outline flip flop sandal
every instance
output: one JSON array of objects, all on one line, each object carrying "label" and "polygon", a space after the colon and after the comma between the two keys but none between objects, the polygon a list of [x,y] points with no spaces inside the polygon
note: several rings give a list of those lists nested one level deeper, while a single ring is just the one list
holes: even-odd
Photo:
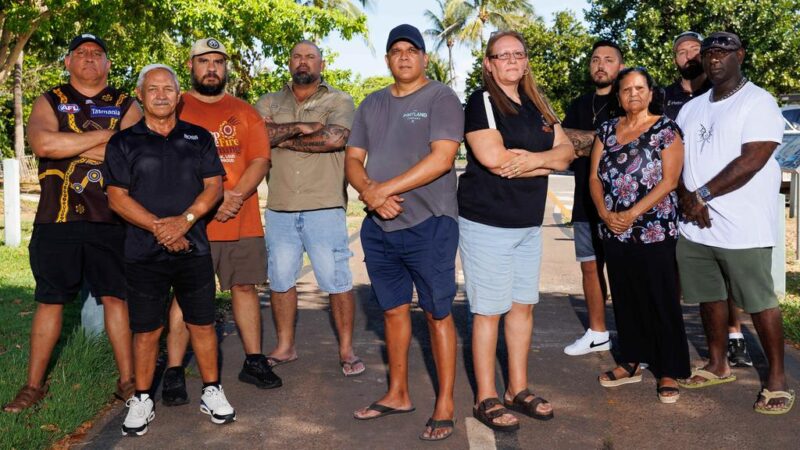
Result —
[{"label": "flip flop sandal", "polygon": [[[732,374],[726,377],[721,377],[711,372],[701,368],[696,368],[692,370],[690,378],[685,380],[678,380],[678,383],[681,387],[689,389],[697,389],[736,381],[736,376]],[[704,381],[696,382],[689,381],[696,376],[698,376],[704,379]]]},{"label": "flip flop sandal", "polygon": [[[365,372],[366,368],[365,364],[363,363],[362,359],[358,357],[352,361],[340,361],[340,365],[342,370],[343,375],[346,377],[352,377],[360,375]],[[349,366],[351,370],[356,364],[361,364],[362,366],[361,370],[348,372],[345,370],[345,366]]]},{"label": "flip flop sandal", "polygon": [[[498,398],[488,398],[479,403],[478,407],[473,407],[473,417],[494,431],[509,432],[519,430],[519,421],[511,424],[503,424],[495,423],[493,420],[510,412],[503,406]],[[489,411],[489,410],[498,405],[502,407]]]},{"label": "flip flop sandal", "polygon": [[[505,406],[509,409],[522,413],[530,417],[543,421],[552,419],[554,415],[553,411],[547,414],[544,414],[537,412],[537,407],[541,404],[550,404],[547,400],[541,397],[536,396],[526,388],[518,393],[511,402],[507,401],[504,401]],[[535,397],[531,400],[526,402],[526,398],[533,395]]]},{"label": "flip flop sandal", "polygon": [[620,378],[617,378],[613,371],[608,371],[604,373],[608,379],[608,381],[598,377],[599,383],[604,387],[613,387],[640,382],[642,381],[642,377],[641,373],[635,374],[639,367],[639,364],[632,365],[628,363],[618,365],[627,372],[628,376]]},{"label": "flip flop sandal", "polygon": [[450,428],[450,432],[436,438],[432,437],[426,437],[424,432],[419,435],[419,439],[426,441],[440,441],[445,439],[449,437],[453,434],[454,430],[454,420],[435,420],[430,417],[426,424],[426,428],[429,427],[431,428],[429,435],[433,435],[435,431],[441,428]]},{"label": "flip flop sandal", "polygon": [[296,356],[291,358],[281,359],[274,357],[270,356],[266,356],[267,362],[270,368],[278,366],[292,362],[297,360],[299,358]]},{"label": "flip flop sandal", "polygon": [[10,413],[18,413],[33,406],[43,399],[47,395],[48,389],[48,385],[46,384],[40,388],[36,388],[28,385],[23,386],[12,401],[3,406],[3,411]]},{"label": "flip flop sandal", "polygon": [[370,405],[366,409],[379,412],[380,414],[374,416],[364,417],[359,417],[354,414],[354,418],[361,420],[371,420],[390,415],[399,414],[410,413],[416,410],[413,406],[409,409],[400,409],[394,408],[379,404],[375,402]]},{"label": "flip flop sandal", "polygon": [[[657,387],[657,391],[658,397],[660,402],[666,404],[673,404],[677,402],[680,397],[680,393],[679,388],[670,386],[661,386]],[[673,392],[677,394],[673,395],[665,395],[663,394],[673,393]]]},{"label": "flip flop sandal", "polygon": [[[763,387],[758,397],[763,397],[765,401],[760,406],[758,400],[754,405],[754,410],[759,413],[769,415],[779,415],[787,413],[792,409],[795,399],[795,390],[779,391],[770,391]],[[785,399],[787,400],[782,408],[768,408],[769,402],[778,399]]]}]

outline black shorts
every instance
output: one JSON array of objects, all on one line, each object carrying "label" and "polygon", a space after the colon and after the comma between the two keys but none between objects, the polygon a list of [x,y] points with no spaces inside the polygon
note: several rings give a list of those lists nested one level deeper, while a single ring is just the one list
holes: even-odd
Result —
[{"label": "black shorts", "polygon": [[126,299],[123,256],[124,236],[125,232],[123,225],[86,222],[66,222],[68,223],[35,224],[29,246],[30,264],[36,283],[35,298],[37,302],[48,304],[62,304],[72,301],[85,283],[99,304],[102,296],[110,296]]},{"label": "black shorts", "polygon": [[211,255],[189,257],[166,261],[126,263],[125,267],[127,281],[128,303],[130,325],[132,332],[147,332],[156,330],[164,325],[167,314],[167,303],[171,298],[170,291],[171,287],[183,312],[184,322],[194,325],[208,325],[213,323],[215,318],[214,300],[216,288]]}]

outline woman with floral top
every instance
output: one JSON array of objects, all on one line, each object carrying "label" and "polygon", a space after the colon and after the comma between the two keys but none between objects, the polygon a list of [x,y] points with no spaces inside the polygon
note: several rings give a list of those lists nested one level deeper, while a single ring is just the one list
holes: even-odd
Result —
[{"label": "woman with floral top", "polygon": [[621,359],[618,367],[601,375],[598,382],[606,388],[642,381],[640,363],[646,363],[658,381],[658,398],[663,403],[674,403],[680,398],[676,379],[688,377],[690,373],[688,347],[680,305],[675,252],[678,237],[677,222],[678,218],[676,188],[682,168],[684,150],[679,127],[669,118],[652,110],[662,102],[653,102],[653,79],[643,67],[624,69],[615,82],[615,89],[625,115],[603,123],[598,130],[591,156],[590,185],[591,195],[603,222],[598,230],[603,240],[615,315]]}]

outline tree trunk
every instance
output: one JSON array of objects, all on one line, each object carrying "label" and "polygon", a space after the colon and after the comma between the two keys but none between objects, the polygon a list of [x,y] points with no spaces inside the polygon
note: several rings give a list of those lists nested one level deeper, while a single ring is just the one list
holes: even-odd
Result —
[{"label": "tree trunk", "polygon": [[450,74],[450,82],[451,88],[455,83],[455,75],[453,61],[452,53],[452,49],[453,45],[449,43],[448,44],[448,67]]},{"label": "tree trunk", "polygon": [[20,52],[14,67],[14,83],[13,92],[15,127],[15,136],[14,143],[16,158],[21,162],[24,155],[24,137],[23,114],[23,99],[22,80],[23,52]]}]

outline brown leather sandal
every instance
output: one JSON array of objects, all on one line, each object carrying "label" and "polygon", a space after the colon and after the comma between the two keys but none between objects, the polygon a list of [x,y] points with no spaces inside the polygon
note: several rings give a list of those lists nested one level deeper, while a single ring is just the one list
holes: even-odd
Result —
[{"label": "brown leather sandal", "polygon": [[[539,413],[536,408],[541,404],[550,404],[547,400],[532,393],[526,388],[515,395],[512,401],[505,400],[504,403],[507,408],[524,414],[530,417],[540,420],[549,420],[554,417],[554,413],[552,410],[546,414]],[[526,401],[529,396],[535,397],[531,401]]]},{"label": "brown leather sandal", "polygon": [[[510,412],[503,406],[498,398],[487,398],[481,402],[478,406],[473,408],[473,417],[494,431],[499,431],[508,432],[518,430],[520,426],[518,421],[513,423],[505,424],[496,423],[495,419]],[[501,408],[492,409],[499,404]]]},{"label": "brown leather sandal", "polygon": [[40,388],[36,388],[25,384],[19,391],[14,399],[3,406],[3,411],[10,413],[18,413],[34,405],[43,399],[46,395],[48,391],[48,387],[46,384]]}]

